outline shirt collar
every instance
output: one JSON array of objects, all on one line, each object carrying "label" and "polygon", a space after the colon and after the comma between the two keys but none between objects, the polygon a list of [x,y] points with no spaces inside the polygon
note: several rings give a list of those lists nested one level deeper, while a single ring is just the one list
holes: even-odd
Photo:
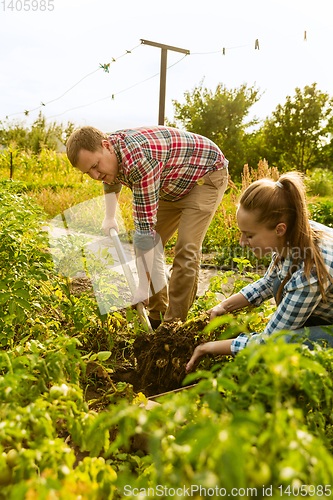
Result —
[{"label": "shirt collar", "polygon": [[119,145],[117,139],[111,136],[110,135],[108,139],[112,146],[114,150],[118,163],[118,168],[120,173],[124,172],[123,171],[123,161]]},{"label": "shirt collar", "polygon": [[285,258],[281,258],[281,259],[278,264],[278,268],[279,268],[278,272],[278,276],[280,280],[283,280],[288,273],[289,270],[292,264],[293,260],[292,256],[288,256]]}]

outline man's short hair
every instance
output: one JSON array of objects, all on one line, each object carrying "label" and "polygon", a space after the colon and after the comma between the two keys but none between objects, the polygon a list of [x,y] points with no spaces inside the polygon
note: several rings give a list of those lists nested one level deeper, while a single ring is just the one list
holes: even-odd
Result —
[{"label": "man's short hair", "polygon": [[90,126],[85,126],[87,127],[82,127],[73,132],[69,138],[66,145],[66,152],[69,160],[74,167],[77,167],[79,153],[81,149],[93,152],[97,151],[102,148],[102,144],[101,144],[103,140],[108,140],[108,136],[106,134],[95,128]]}]

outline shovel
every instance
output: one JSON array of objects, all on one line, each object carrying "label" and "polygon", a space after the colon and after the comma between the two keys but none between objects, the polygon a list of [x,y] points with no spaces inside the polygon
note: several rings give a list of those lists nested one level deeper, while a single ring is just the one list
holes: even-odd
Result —
[{"label": "shovel", "polygon": [[[111,227],[110,232],[110,236],[112,240],[116,250],[119,259],[123,269],[124,274],[128,284],[131,294],[134,295],[137,287],[130,267],[128,263],[122,246],[117,233],[115,229]],[[140,302],[135,306],[139,315],[140,321],[144,328],[153,334],[153,331],[147,313],[142,302]]]}]

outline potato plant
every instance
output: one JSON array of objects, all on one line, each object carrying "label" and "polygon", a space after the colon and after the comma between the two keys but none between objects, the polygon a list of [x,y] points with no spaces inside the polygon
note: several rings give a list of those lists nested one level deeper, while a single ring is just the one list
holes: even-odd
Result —
[{"label": "potato plant", "polygon": [[[186,377],[184,384],[198,382],[196,387],[158,398],[159,405],[148,411],[136,403],[147,401],[143,394],[134,394],[129,383],[111,382],[114,355],[120,359],[134,338],[142,333],[130,310],[126,319],[117,313],[101,318],[95,299],[88,294],[76,296],[71,292],[70,279],[58,275],[48,251],[48,242],[41,228],[46,216],[24,193],[21,182],[3,180],[0,190],[0,500],[108,500],[114,498],[138,498],[134,491],[156,491],[159,486],[175,491],[174,498],[185,497],[178,488],[189,489],[197,499],[207,497],[199,488],[216,492],[207,496],[217,497],[216,488],[229,494],[234,487],[241,492],[233,498],[244,498],[240,489],[254,488],[256,498],[264,498],[271,487],[271,498],[282,498],[281,491],[302,491],[305,496],[313,496],[320,488],[333,483],[332,382],[333,352],[318,345],[311,351],[301,344],[285,344],[279,336],[262,345],[247,348],[233,358],[203,360],[198,371]],[[272,307],[266,306],[224,317],[221,336],[228,339],[242,331],[261,330],[268,320]],[[197,316],[214,304],[216,292],[225,278],[221,273],[212,283],[206,295],[194,304],[190,316]],[[111,385],[100,397],[93,399],[87,394],[94,375],[88,373],[93,365]],[[237,263],[243,275],[235,281],[234,291],[240,290],[246,280],[259,278],[253,274],[244,275],[248,262],[240,257]],[[207,339],[213,334],[210,326],[206,331]]]}]

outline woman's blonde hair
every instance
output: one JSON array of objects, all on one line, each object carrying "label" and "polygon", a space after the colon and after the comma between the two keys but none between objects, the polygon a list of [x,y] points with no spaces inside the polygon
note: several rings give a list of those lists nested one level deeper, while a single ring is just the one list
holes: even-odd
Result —
[{"label": "woman's blonde hair", "polygon": [[78,157],[81,150],[82,149],[92,152],[95,152],[103,148],[101,144],[103,140],[108,140],[108,136],[104,133],[97,129],[93,127],[88,126],[86,127],[82,127],[73,132],[69,138],[66,145],[66,152],[69,160],[74,167],[76,167],[78,162]]},{"label": "woman's blonde hair", "polygon": [[[315,266],[323,301],[327,302],[323,284],[329,279],[333,282],[332,278],[328,272],[318,243],[322,233],[312,228],[309,223],[309,216],[306,201],[305,187],[301,175],[295,171],[281,175],[277,183],[270,179],[261,179],[251,184],[242,194],[238,203],[244,210],[255,212],[257,223],[261,224],[270,229],[274,229],[279,223],[285,223],[287,227],[285,235],[288,248],[292,251],[296,250],[297,254],[294,258],[288,274],[282,282],[277,295],[277,304],[281,299],[284,285],[289,280],[294,269],[304,260],[304,274],[309,282],[311,269]],[[275,260],[278,261],[279,255]]]}]

